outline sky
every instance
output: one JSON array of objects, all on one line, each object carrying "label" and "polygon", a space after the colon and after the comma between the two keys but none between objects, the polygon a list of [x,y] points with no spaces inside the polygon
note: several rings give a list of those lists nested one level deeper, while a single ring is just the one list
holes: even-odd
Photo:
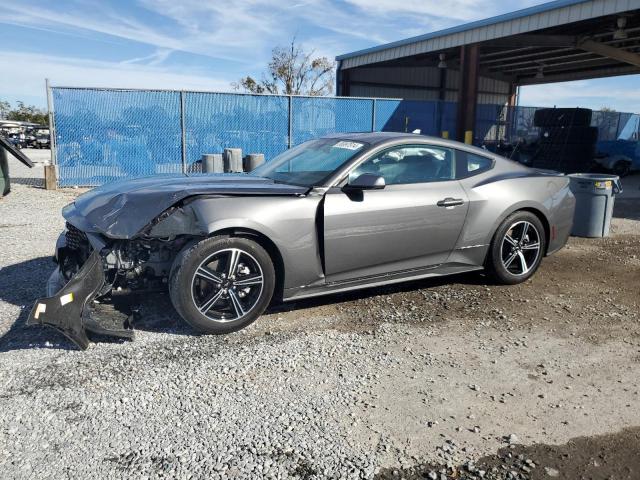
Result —
[{"label": "sky", "polygon": [[[494,0],[115,0],[80,0],[33,1],[0,0],[0,98],[13,102],[19,100],[42,107],[46,105],[44,79],[48,77],[53,85],[140,88],[164,88],[218,91],[232,91],[231,83],[246,75],[260,77],[269,59],[272,47],[289,43],[294,36],[304,48],[331,59],[337,55],[544,3],[536,0],[513,0],[509,2]],[[535,106],[579,106],[597,109],[604,106],[621,111],[640,112],[640,79],[637,75],[607,79],[522,88],[519,104]]]}]

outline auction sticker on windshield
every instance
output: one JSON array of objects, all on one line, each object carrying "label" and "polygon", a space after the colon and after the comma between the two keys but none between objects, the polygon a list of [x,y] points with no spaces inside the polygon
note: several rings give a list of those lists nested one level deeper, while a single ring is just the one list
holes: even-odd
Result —
[{"label": "auction sticker on windshield", "polygon": [[345,141],[341,141],[332,146],[332,148],[340,148],[350,150],[357,150],[361,148],[364,144],[356,142]]}]

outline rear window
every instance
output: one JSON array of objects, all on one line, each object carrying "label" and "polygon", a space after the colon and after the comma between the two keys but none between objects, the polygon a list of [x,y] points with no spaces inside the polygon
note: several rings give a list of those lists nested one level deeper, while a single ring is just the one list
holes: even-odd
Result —
[{"label": "rear window", "polygon": [[488,157],[464,151],[458,150],[456,153],[457,165],[456,178],[458,179],[467,178],[489,170],[493,167],[494,160]]}]

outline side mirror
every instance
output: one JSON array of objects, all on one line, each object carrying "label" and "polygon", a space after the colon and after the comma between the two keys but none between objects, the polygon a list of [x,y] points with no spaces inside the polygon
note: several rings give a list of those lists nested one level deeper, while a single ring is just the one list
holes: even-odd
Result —
[{"label": "side mirror", "polygon": [[369,173],[363,173],[345,186],[345,189],[350,190],[373,190],[384,189],[386,185],[384,178],[381,176]]}]

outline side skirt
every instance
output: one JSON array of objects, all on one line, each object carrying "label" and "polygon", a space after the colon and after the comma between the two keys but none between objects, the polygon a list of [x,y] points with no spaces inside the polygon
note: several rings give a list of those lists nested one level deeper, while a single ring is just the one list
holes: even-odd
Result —
[{"label": "side skirt", "polygon": [[342,282],[288,289],[284,291],[284,302],[355,290],[399,283],[428,278],[446,276],[461,273],[483,270],[483,266],[475,266],[456,264],[444,264],[428,269],[423,269],[406,272],[398,272],[380,276],[361,278]]}]

